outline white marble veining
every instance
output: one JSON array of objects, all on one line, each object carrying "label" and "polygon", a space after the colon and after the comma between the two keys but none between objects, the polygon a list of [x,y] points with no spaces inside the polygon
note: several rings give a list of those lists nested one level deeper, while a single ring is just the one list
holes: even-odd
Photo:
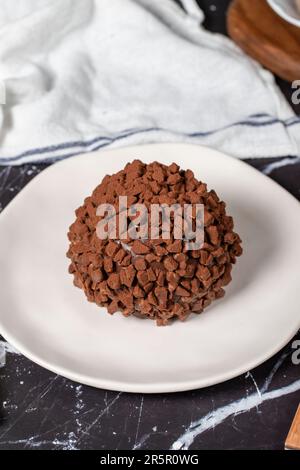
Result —
[{"label": "white marble veining", "polygon": [[294,165],[300,162],[300,158],[292,157],[288,157],[281,159],[271,163],[266,164],[262,170],[263,174],[270,175],[274,170],[285,167],[290,165]]},{"label": "white marble veining", "polygon": [[0,340],[0,367],[4,367],[4,366],[6,363],[6,353],[9,353],[16,354],[20,355],[19,351],[18,351],[12,346],[8,343],[6,341]]},{"label": "white marble veining", "polygon": [[[80,449],[83,439],[93,435],[95,428],[99,429],[102,418],[106,416],[119,399],[122,393],[118,393],[108,400],[108,391],[103,395],[104,406],[100,403],[92,408],[87,408],[83,393],[86,388],[82,385],[74,385],[56,374],[46,382],[37,385],[30,389],[27,395],[32,394],[36,388],[38,392],[22,411],[0,435],[0,445],[17,445],[29,448],[48,447],[69,450]],[[259,413],[259,408],[264,402],[288,395],[300,390],[300,379],[288,384],[270,391],[269,390],[275,375],[287,357],[291,354],[291,350],[285,350],[277,360],[260,387],[252,372],[245,373],[245,379],[253,381],[254,392],[250,393],[247,386],[246,395],[240,399],[216,408],[198,419],[191,422],[184,431],[171,445],[171,449],[175,450],[182,449],[189,449],[197,437],[219,425],[229,418],[249,411],[255,407]],[[38,404],[52,392],[58,380],[63,381],[64,388],[73,390],[74,398],[72,410],[74,425],[71,431],[65,432],[59,426],[53,437],[49,439],[49,431],[42,431],[43,425],[53,412],[56,401],[44,409],[44,417],[36,434],[28,438],[12,440],[8,438],[12,429],[16,426],[25,414],[37,411]],[[136,421],[136,429],[132,447],[134,450],[144,448],[149,440],[157,434],[164,434],[165,431],[158,431],[157,425],[151,427],[150,432],[139,432],[143,419],[143,412],[145,397],[140,395],[139,404],[135,407],[138,413],[134,413]],[[4,341],[0,341],[0,349],[6,353],[19,356],[20,353]],[[9,411],[15,409],[14,404],[7,399],[2,404],[3,408]],[[15,373],[19,374],[17,366]],[[129,416],[133,418],[133,412]]]},{"label": "white marble veining", "polygon": [[209,430],[214,428],[223,422],[228,418],[243,413],[247,412],[256,407],[257,408],[265,402],[271,400],[293,393],[300,390],[300,379],[290,384],[271,391],[268,391],[274,376],[289,353],[284,352],[274,366],[265,380],[261,390],[258,386],[251,373],[249,371],[246,375],[252,377],[256,391],[252,394],[216,409],[197,420],[192,422],[185,430],[179,438],[172,444],[171,449],[176,450],[182,449],[183,450],[189,449],[197,437]]}]

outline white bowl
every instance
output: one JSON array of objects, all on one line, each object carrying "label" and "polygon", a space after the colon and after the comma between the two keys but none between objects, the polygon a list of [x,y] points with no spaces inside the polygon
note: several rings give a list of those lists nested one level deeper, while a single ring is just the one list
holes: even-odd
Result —
[{"label": "white bowl", "polygon": [[280,16],[288,22],[299,27],[300,27],[300,0],[267,0],[268,3],[273,10]]}]

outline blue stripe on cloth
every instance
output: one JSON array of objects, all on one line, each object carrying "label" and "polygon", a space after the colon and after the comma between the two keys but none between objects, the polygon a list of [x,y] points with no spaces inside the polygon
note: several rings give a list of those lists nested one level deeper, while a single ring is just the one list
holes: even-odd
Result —
[{"label": "blue stripe on cloth", "polygon": [[[138,134],[158,131],[159,132],[167,132],[188,137],[205,137],[234,127],[241,126],[259,127],[270,126],[276,124],[281,124],[285,127],[290,127],[300,123],[300,118],[296,117],[293,117],[286,120],[282,120],[275,118],[270,119],[266,121],[260,121],[247,120],[233,123],[211,131],[201,131],[189,133],[182,133],[168,129],[156,127],[141,129],[137,128],[133,129],[126,129],[116,136],[99,136],[89,140],[76,141],[72,141],[50,146],[28,150],[12,157],[0,157],[0,164],[6,164],[11,162],[16,163],[20,160],[24,160],[24,164],[26,161],[26,157],[41,156],[47,153],[55,153],[62,150],[82,148],[80,152],[73,152],[65,154],[56,155],[52,157],[47,158],[47,161],[55,161],[82,153],[82,151],[88,152],[97,150],[122,139]],[[248,118],[269,118],[270,116],[266,114],[255,114]],[[34,162],[41,162],[46,159],[38,158]],[[98,143],[100,145],[93,146]]]}]

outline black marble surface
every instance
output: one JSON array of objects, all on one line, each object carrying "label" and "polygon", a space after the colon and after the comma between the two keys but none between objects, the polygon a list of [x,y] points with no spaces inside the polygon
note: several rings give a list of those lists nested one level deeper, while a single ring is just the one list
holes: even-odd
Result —
[{"label": "black marble surface", "polygon": [[[256,369],[228,382],[200,390],[174,394],[148,395],[120,393],[96,389],[76,383],[47,371],[26,359],[0,338],[0,351],[6,349],[5,357],[0,360],[0,449],[165,449],[185,447],[192,449],[282,449],[293,416],[300,401],[300,365],[292,364],[293,342],[300,339],[299,333],[285,348],[274,357]],[[300,199],[300,164],[298,160],[283,155],[282,159],[248,161],[249,163],[272,178]],[[24,165],[19,167],[0,167],[0,212],[26,183],[44,169],[47,165]],[[225,13],[229,0],[204,0],[199,2],[207,14],[206,26],[213,31],[225,32]],[[279,82],[289,100],[290,84]]]}]

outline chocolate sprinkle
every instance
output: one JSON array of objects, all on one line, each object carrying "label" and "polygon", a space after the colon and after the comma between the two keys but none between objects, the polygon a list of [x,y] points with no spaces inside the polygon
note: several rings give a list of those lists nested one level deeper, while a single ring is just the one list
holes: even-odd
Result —
[{"label": "chocolate sprinkle", "polygon": [[[232,265],[242,253],[241,240],[237,233],[233,232],[233,219],[226,214],[224,202],[219,199],[215,191],[208,191],[206,184],[197,180],[191,170],[181,170],[175,162],[168,166],[155,162],[148,165],[136,160],[127,164],[124,169],[113,175],[107,175],[92,193],[76,211],[76,219],[69,229],[68,236],[70,243],[67,255],[71,261],[69,272],[74,276],[74,285],[84,290],[87,299],[107,308],[110,315],[120,310],[125,316],[134,315],[138,317],[155,319],[158,325],[167,325],[173,317],[184,321],[191,312],[198,314],[214,300],[224,296],[224,288],[231,280]],[[97,236],[96,229],[101,217],[96,214],[97,208],[100,204],[107,203],[112,204],[118,213],[120,195],[128,197],[128,205],[135,203],[144,204],[149,210],[150,204],[199,204],[205,204],[204,216],[205,242],[200,250],[186,250],[183,240],[175,240],[171,229],[171,239],[152,239],[146,237],[142,240],[122,239],[108,239],[102,240]],[[174,229],[174,222],[171,217],[171,224]]]}]

